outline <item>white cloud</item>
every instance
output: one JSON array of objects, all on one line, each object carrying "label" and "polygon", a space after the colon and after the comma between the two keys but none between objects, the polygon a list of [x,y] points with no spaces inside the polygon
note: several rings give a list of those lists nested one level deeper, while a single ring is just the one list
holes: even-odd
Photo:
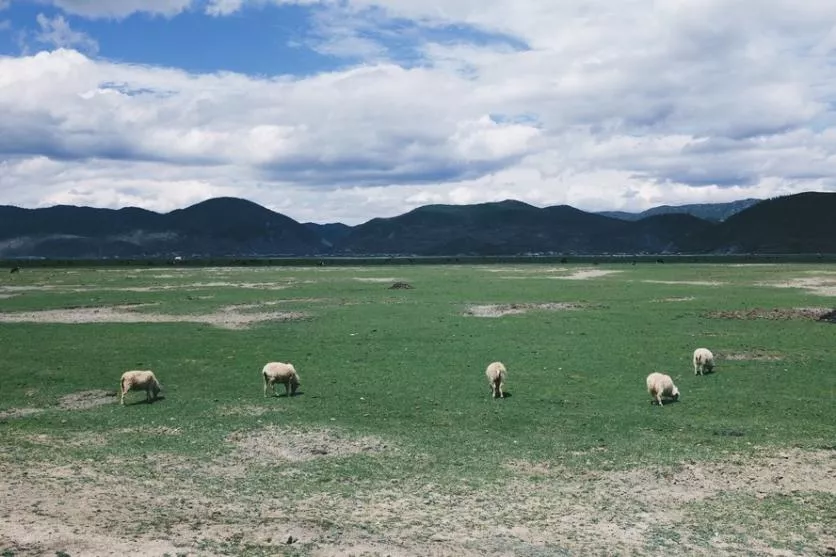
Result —
[{"label": "white cloud", "polygon": [[205,9],[206,13],[213,16],[225,16],[236,12],[241,9],[242,5],[244,4],[244,0],[209,0],[209,2]]},{"label": "white cloud", "polygon": [[9,8],[11,4],[11,0],[0,0],[0,12]]},{"label": "white cloud", "polygon": [[35,34],[35,39],[40,43],[49,45],[58,48],[76,48],[82,51],[95,54],[98,50],[98,43],[85,33],[73,30],[63,16],[58,15],[51,19],[43,14],[38,14],[36,20],[40,28]]},{"label": "white cloud", "polygon": [[43,4],[51,4],[61,9],[66,13],[91,18],[106,18],[121,19],[136,13],[144,13],[172,17],[189,8],[194,0],[35,0]]},{"label": "white cloud", "polygon": [[[112,63],[65,49],[0,60],[0,191],[0,203],[36,205],[63,200],[110,206],[129,203],[162,210],[221,193],[249,198],[300,220],[359,222],[375,216],[392,216],[426,203],[467,203],[514,198],[538,205],[569,204],[588,210],[641,210],[657,204],[720,201],[814,190],[836,191],[836,27],[836,4],[724,0],[592,2],[405,0],[330,0],[316,3],[308,45],[321,52],[360,59],[355,66],[305,77],[257,78],[231,73],[193,75],[176,69]],[[400,64],[391,37],[402,21],[420,63]],[[202,4],[210,15],[231,14],[244,3],[220,0]],[[75,1],[75,9],[93,11],[93,2]],[[188,1],[165,4],[187,9]],[[485,33],[505,34],[508,41]],[[455,33],[447,25],[465,26]]]}]

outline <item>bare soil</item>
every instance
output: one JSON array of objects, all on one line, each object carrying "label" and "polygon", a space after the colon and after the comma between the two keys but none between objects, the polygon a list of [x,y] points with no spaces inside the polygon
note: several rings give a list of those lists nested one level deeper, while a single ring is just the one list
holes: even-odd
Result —
[{"label": "bare soil", "polygon": [[117,391],[95,390],[88,390],[69,394],[64,396],[59,399],[59,407],[66,410],[82,410],[113,403],[118,402]]},{"label": "bare soil", "polygon": [[238,457],[273,462],[277,459],[294,462],[299,462],[321,457],[342,457],[359,453],[376,453],[387,449],[387,444],[379,439],[371,437],[354,438],[330,429],[298,430],[273,426],[255,431],[250,431],[232,434],[227,440],[236,445]]},{"label": "bare soil", "polygon": [[384,278],[376,277],[352,277],[357,281],[375,283],[390,283],[400,280],[392,277],[382,277]]},{"label": "bare soil", "polygon": [[661,280],[653,280],[649,279],[642,282],[655,284],[678,285],[705,286],[722,286],[728,283],[717,281],[683,281]]},{"label": "bare soil", "polygon": [[662,302],[679,302],[692,301],[696,299],[695,297],[691,296],[685,297],[671,297],[651,300],[651,302],[657,303]]},{"label": "bare soil", "polygon": [[494,318],[509,315],[526,313],[533,310],[539,310],[556,311],[580,309],[586,307],[584,304],[563,302],[557,303],[515,303],[505,304],[471,305],[462,314],[467,316],[484,317]]},{"label": "bare soil", "polygon": [[784,356],[780,354],[775,354],[760,350],[754,350],[745,352],[725,353],[720,355],[723,359],[735,361],[744,361],[748,360],[753,361],[778,361],[783,360]]},{"label": "bare soil", "polygon": [[44,410],[41,408],[37,408],[26,407],[22,408],[13,408],[2,411],[0,411],[0,422],[8,419],[19,418],[28,416],[36,414]]},{"label": "bare soil", "polygon": [[565,280],[586,280],[623,272],[624,271],[618,270],[590,269],[579,269],[566,276],[554,276],[549,278]]},{"label": "bare soil", "polygon": [[824,296],[836,296],[836,274],[830,274],[817,271],[815,275],[795,278],[784,281],[778,282],[758,283],[759,286],[764,286],[782,288],[793,288],[804,289],[813,294]]},{"label": "bare soil", "polygon": [[752,308],[741,310],[717,311],[709,312],[706,316],[711,318],[751,320],[756,319],[779,320],[820,320],[832,312],[831,308],[813,307],[801,308]]},{"label": "bare soil", "polygon": [[29,322],[74,324],[85,323],[164,323],[183,322],[204,323],[227,329],[242,329],[263,321],[286,321],[308,318],[305,312],[242,312],[234,305],[209,314],[185,314],[179,315],[132,311],[129,305],[84,308],[61,309],[24,312],[12,312],[0,313],[0,322]]},{"label": "bare soil", "polygon": [[[780,545],[791,542],[805,555],[835,544],[827,510],[799,531],[760,505],[777,496],[806,507],[820,496],[836,497],[836,450],[769,452],[757,457],[730,456],[712,463],[685,462],[626,470],[588,470],[563,467],[559,460],[538,462],[515,460],[506,462],[507,478],[495,486],[438,485],[421,478],[359,488],[347,496],[337,488],[295,497],[278,485],[273,498],[239,489],[235,479],[279,465],[290,482],[309,459],[388,450],[380,439],[350,439],[331,429],[300,432],[274,427],[229,438],[239,451],[229,456],[238,466],[220,466],[202,459],[146,454],[147,475],[114,475],[125,463],[84,462],[68,466],[47,462],[17,462],[0,455],[0,548],[21,555],[54,555],[60,550],[72,555],[213,555],[282,554],[288,550],[300,555],[436,555],[440,556],[503,555],[740,555],[753,551],[763,556],[795,555]],[[190,479],[219,473],[209,495]]]}]

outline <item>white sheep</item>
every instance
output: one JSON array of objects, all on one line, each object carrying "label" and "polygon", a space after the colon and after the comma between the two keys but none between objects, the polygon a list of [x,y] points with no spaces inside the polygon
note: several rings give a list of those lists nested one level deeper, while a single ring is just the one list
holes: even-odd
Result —
[{"label": "white sheep", "polygon": [[146,400],[150,402],[153,394],[153,399],[156,400],[162,387],[152,370],[132,370],[123,373],[120,380],[121,404],[125,405],[124,398],[129,391],[146,390]]},{"label": "white sheep", "polygon": [[486,369],[486,373],[490,386],[493,398],[504,398],[505,394],[504,393],[505,380],[507,375],[507,370],[502,362],[497,361],[497,362],[490,363]]},{"label": "white sheep", "polygon": [[654,372],[647,376],[646,383],[648,392],[653,398],[652,403],[654,399],[661,406],[663,405],[662,401],[662,397],[671,398],[678,401],[680,394],[678,389],[674,384],[670,376],[662,373]]},{"label": "white sheep", "polygon": [[267,396],[268,386],[271,386],[274,397],[276,393],[276,383],[282,383],[286,387],[286,396],[292,396],[296,391],[300,384],[300,380],[297,372],[291,363],[275,362],[269,362],[263,368],[262,373],[264,384],[264,396]]},{"label": "white sheep", "polygon": [[697,348],[693,354],[694,375],[703,375],[712,372],[714,367],[714,357],[711,351],[706,348]]}]

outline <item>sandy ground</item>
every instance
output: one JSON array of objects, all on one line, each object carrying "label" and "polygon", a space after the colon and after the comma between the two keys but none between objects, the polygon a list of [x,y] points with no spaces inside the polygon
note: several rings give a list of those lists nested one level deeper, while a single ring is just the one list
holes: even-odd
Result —
[{"label": "sandy ground", "polygon": [[76,324],[81,323],[170,323],[181,322],[204,323],[227,329],[240,329],[264,321],[286,321],[306,318],[307,314],[300,312],[281,312],[277,311],[261,312],[244,312],[240,310],[255,306],[230,306],[213,313],[205,314],[168,314],[132,311],[135,306],[110,306],[24,312],[10,312],[0,313],[0,322],[15,323],[23,322]]},{"label": "sandy ground", "polygon": [[814,294],[822,296],[836,296],[836,274],[831,274],[818,272],[814,275],[805,277],[799,277],[779,282],[758,283],[759,286],[764,286],[782,288],[793,288],[804,289]]},{"label": "sandy ground", "polygon": [[[295,555],[473,556],[478,555],[740,555],[750,551],[766,556],[812,554],[834,543],[833,509],[817,508],[821,515],[800,532],[780,517],[755,508],[778,497],[802,504],[818,493],[836,497],[836,450],[788,451],[747,458],[730,455],[714,464],[687,462],[622,471],[568,469],[556,461],[508,460],[504,466],[507,478],[491,488],[443,487],[421,478],[406,478],[387,485],[366,485],[351,478],[342,479],[360,486],[348,497],[338,486],[301,497],[282,496],[295,476],[309,473],[300,467],[313,460],[341,458],[360,453],[372,456],[400,448],[380,438],[354,438],[338,430],[294,431],[271,425],[260,430],[234,433],[226,441],[234,450],[227,456],[211,460],[161,454],[144,457],[145,477],[118,477],[120,462],[81,462],[68,466],[41,462],[37,467],[0,456],[0,547],[17,555],[54,555],[62,551],[70,555],[280,555],[292,550]],[[269,473],[279,479],[274,496],[240,490],[238,481],[253,473]],[[140,430],[112,432],[103,443]],[[779,547],[788,542],[804,548],[800,554]],[[177,429],[164,428],[157,435],[180,435]],[[53,439],[56,449],[69,441]],[[41,436],[39,443],[51,443],[49,436]]]},{"label": "sandy ground", "polygon": [[556,311],[580,309],[587,306],[581,304],[562,302],[556,303],[520,303],[498,304],[473,305],[469,306],[464,310],[463,315],[469,316],[494,318],[507,315],[522,314],[534,310],[539,310]]}]

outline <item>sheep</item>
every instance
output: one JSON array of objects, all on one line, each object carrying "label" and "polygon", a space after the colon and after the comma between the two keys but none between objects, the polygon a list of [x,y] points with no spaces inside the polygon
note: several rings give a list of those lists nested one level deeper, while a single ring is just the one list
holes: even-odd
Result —
[{"label": "sheep", "polygon": [[300,384],[299,376],[295,368],[292,363],[274,362],[269,362],[263,367],[262,374],[264,382],[264,396],[267,397],[268,386],[271,386],[274,397],[276,393],[276,383],[282,383],[286,387],[286,396],[293,396]]},{"label": "sheep", "polygon": [[505,396],[504,389],[507,370],[502,362],[497,361],[488,365],[486,369],[486,375],[488,379],[493,398],[504,398]]},{"label": "sheep", "polygon": [[678,401],[680,394],[678,389],[674,384],[670,376],[662,373],[654,372],[647,376],[646,382],[648,391],[652,398],[651,403],[655,400],[661,406],[663,405],[662,401],[662,397],[671,398]]},{"label": "sheep", "polygon": [[706,348],[697,348],[693,354],[694,375],[703,375],[712,372],[714,367],[714,357],[711,351]]},{"label": "sheep", "polygon": [[156,400],[162,387],[152,370],[132,370],[123,373],[120,380],[121,404],[125,404],[124,400],[125,396],[129,391],[146,390],[146,399],[149,403],[152,399],[152,391],[153,393],[153,399]]}]

